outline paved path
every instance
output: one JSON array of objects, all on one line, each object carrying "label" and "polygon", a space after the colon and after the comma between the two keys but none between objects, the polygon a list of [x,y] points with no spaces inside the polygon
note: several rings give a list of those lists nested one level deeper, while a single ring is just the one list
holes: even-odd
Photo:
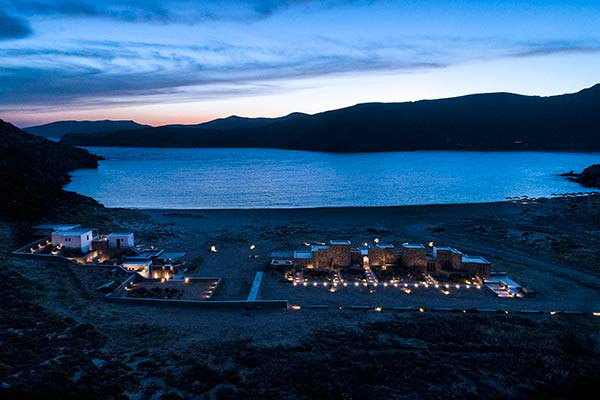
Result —
[{"label": "paved path", "polygon": [[257,298],[260,287],[262,281],[263,273],[264,272],[260,271],[256,273],[252,287],[248,296],[247,302],[248,301],[255,301]]}]

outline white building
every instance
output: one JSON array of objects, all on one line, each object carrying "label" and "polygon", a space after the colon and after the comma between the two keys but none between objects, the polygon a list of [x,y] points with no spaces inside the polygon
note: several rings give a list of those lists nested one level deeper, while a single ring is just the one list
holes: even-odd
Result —
[{"label": "white building", "polygon": [[90,229],[73,229],[56,231],[51,234],[51,238],[53,246],[61,245],[63,248],[80,250],[84,254],[88,252],[92,243],[93,237],[93,231]]},{"label": "white building", "polygon": [[134,233],[112,233],[107,236],[109,248],[118,249],[124,249],[134,247],[135,243],[134,242]]}]

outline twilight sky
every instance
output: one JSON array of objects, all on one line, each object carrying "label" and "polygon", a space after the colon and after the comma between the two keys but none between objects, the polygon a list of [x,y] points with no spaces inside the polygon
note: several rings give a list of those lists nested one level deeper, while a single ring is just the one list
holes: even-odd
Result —
[{"label": "twilight sky", "polygon": [[542,95],[573,92],[600,82],[600,0],[478,0],[328,0],[206,1],[142,0],[0,0],[0,118],[25,126],[65,119],[130,119],[154,125],[170,123],[194,123],[234,114],[248,116],[279,116],[295,111],[313,113],[363,102],[379,101],[390,102],[445,97],[478,92],[504,91]]}]

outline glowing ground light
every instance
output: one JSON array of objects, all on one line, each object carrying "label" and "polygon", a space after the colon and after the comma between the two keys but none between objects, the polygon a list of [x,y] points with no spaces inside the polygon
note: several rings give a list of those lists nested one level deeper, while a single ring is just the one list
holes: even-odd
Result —
[{"label": "glowing ground light", "polygon": [[210,247],[210,251],[214,253],[216,253],[218,251],[215,245],[211,245]]},{"label": "glowing ground light", "polygon": [[382,308],[380,307],[375,307],[374,310],[376,312],[381,312],[382,310]]},{"label": "glowing ground light", "polygon": [[327,286],[327,282],[323,282],[323,285],[324,287]]},{"label": "glowing ground light", "polygon": [[552,315],[556,315],[558,313],[556,311],[552,311],[548,314]]},{"label": "glowing ground light", "polygon": [[190,278],[189,277],[185,277],[187,278],[184,278],[184,283],[189,283],[190,282]]},{"label": "glowing ground light", "polygon": [[253,244],[248,248],[251,250],[255,250],[256,246]]},{"label": "glowing ground light", "polygon": [[594,312],[593,315],[595,316],[599,316],[600,318],[600,312]]},{"label": "glowing ground light", "polygon": [[301,306],[297,305],[291,305],[290,304],[289,309],[294,310],[300,310],[301,308]]},{"label": "glowing ground light", "polygon": [[425,310],[424,308],[420,307],[419,306],[419,310],[418,308],[419,312],[423,313]]},{"label": "glowing ground light", "polygon": [[307,282],[303,282],[303,286],[307,286],[309,284]]},{"label": "glowing ground light", "polygon": [[317,286],[317,282],[314,282],[313,285],[314,286],[316,287]]},{"label": "glowing ground light", "polygon": [[360,284],[357,282],[355,282],[354,285],[356,287]]}]

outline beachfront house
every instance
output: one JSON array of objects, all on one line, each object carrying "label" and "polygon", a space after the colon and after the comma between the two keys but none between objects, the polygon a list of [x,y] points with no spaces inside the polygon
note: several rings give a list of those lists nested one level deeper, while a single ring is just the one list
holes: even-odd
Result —
[{"label": "beachfront house", "polygon": [[51,237],[52,245],[55,247],[59,247],[79,251],[84,254],[89,251],[94,237],[92,229],[84,228],[79,228],[77,229],[60,230],[52,232]]}]

